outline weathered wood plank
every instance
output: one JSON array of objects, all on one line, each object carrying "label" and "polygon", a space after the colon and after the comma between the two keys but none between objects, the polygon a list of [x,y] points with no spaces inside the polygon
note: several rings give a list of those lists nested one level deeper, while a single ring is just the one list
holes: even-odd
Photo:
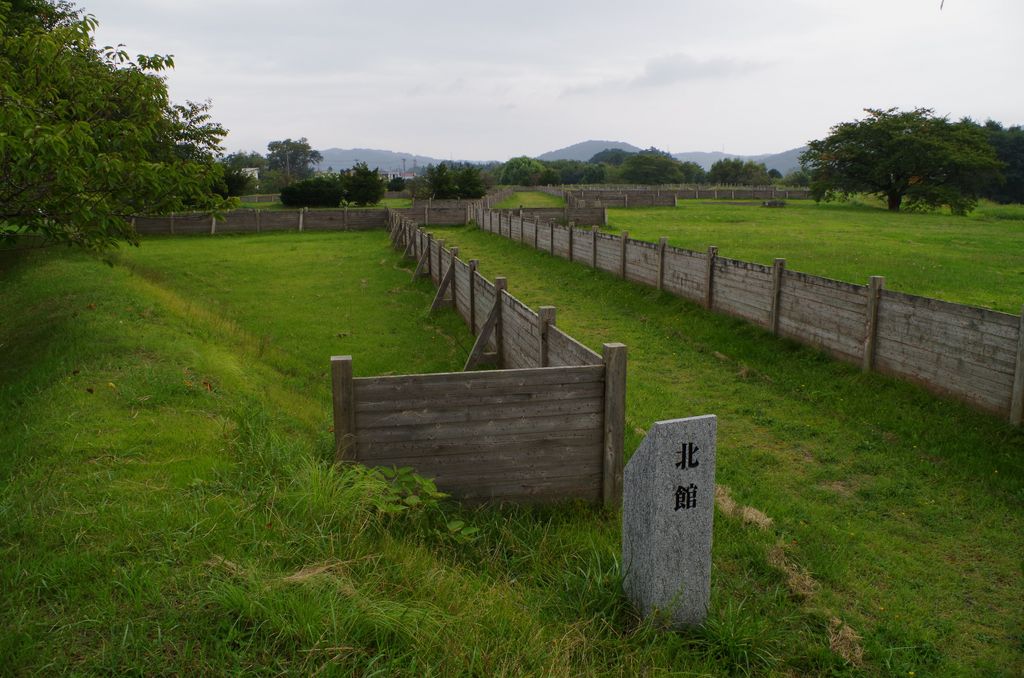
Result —
[{"label": "weathered wood plank", "polygon": [[332,404],[334,423],[335,451],[335,461],[340,462],[354,460],[354,454],[353,445],[356,438],[354,385],[351,356],[332,356],[331,361],[332,389]]},{"label": "weathered wood plank", "polygon": [[605,389],[603,423],[604,437],[602,475],[602,498],[605,506],[610,508],[621,504],[624,454],[625,401],[626,379],[626,346],[620,343],[605,343],[603,347],[603,354],[605,373]]},{"label": "weathered wood plank", "polygon": [[527,418],[464,422],[456,422],[370,429],[358,431],[358,440],[364,442],[379,442],[453,439],[473,439],[481,436],[498,435],[513,438],[522,432],[546,432],[571,429],[586,429],[601,426],[602,413],[592,413],[568,416],[533,417]]}]

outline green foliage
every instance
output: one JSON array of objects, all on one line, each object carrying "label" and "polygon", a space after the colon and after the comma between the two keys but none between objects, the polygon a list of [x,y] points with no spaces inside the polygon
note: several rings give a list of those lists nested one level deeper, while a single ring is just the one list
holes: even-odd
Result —
[{"label": "green foliage", "polygon": [[545,169],[543,164],[536,159],[525,156],[521,156],[510,159],[503,165],[499,175],[499,183],[503,185],[520,186],[529,186],[536,185],[541,174]]},{"label": "green foliage", "polygon": [[1000,123],[990,120],[985,123],[984,128],[999,160],[1004,164],[1004,182],[992,182],[982,190],[982,196],[1000,203],[1024,203],[1024,128],[1018,125],[1004,128]]},{"label": "green foliage", "polygon": [[707,174],[707,180],[714,184],[753,186],[761,186],[771,184],[771,179],[764,164],[752,161],[746,161],[736,158],[719,160],[714,163]]},{"label": "green foliage", "polygon": [[229,154],[220,159],[220,162],[229,168],[233,169],[254,168],[262,170],[267,167],[267,158],[255,151],[237,152]]},{"label": "green foliage", "polygon": [[481,172],[478,167],[471,165],[466,165],[456,170],[455,175],[455,181],[457,189],[457,197],[465,199],[477,199],[483,197],[486,193],[487,189]]},{"label": "green foliage", "polygon": [[707,180],[707,174],[703,168],[697,163],[690,161],[680,163],[680,171],[682,175],[682,181],[685,183],[696,184],[705,183]]},{"label": "green foliage", "polygon": [[622,163],[620,176],[627,182],[639,184],[668,184],[679,183],[684,179],[680,163],[674,159],[661,152],[644,151],[640,153],[630,155]]},{"label": "green foliage", "polygon": [[446,163],[442,162],[438,166],[431,165],[427,167],[423,177],[423,182],[420,190],[423,197],[438,199],[454,199],[458,197],[458,188],[455,175]]},{"label": "green foliage", "polygon": [[386,190],[385,184],[382,177],[377,169],[370,170],[365,162],[355,164],[349,173],[344,179],[344,197],[347,202],[360,206],[377,204],[384,197]]},{"label": "green foliage", "polygon": [[295,182],[281,189],[281,202],[287,207],[339,207],[346,194],[347,182],[342,175],[331,174],[318,176],[308,179]]},{"label": "green foliage", "polygon": [[406,181],[403,177],[397,176],[389,180],[387,187],[387,191],[398,192],[406,190]]},{"label": "green foliage", "polygon": [[590,158],[589,163],[607,164],[613,166],[620,166],[631,156],[636,153],[620,149],[616,149],[610,148],[599,152]]},{"label": "green foliage", "polygon": [[221,182],[221,167],[213,161],[226,130],[209,119],[208,104],[171,105],[161,73],[174,66],[172,57],[158,55],[130,57],[122,48],[96,48],[93,36],[97,23],[90,15],[81,19],[63,3],[22,2],[14,11],[9,4],[0,5],[0,240],[22,233],[37,233],[51,241],[95,249],[110,247],[119,240],[136,241],[130,222],[132,215],[190,209],[218,210],[223,203],[214,190]]},{"label": "green foliage", "polygon": [[781,183],[786,186],[805,187],[810,186],[810,177],[809,173],[802,169],[795,169],[785,175],[782,179]]},{"label": "green foliage", "polygon": [[225,167],[223,171],[223,192],[218,192],[224,197],[236,197],[248,193],[251,188],[255,186],[255,180],[250,174],[242,169],[237,169],[229,167]]},{"label": "green foliage", "polygon": [[282,171],[285,185],[289,184],[293,181],[311,177],[314,172],[314,165],[323,160],[322,154],[312,149],[306,137],[302,137],[297,140],[288,139],[268,142],[267,169]]},{"label": "green foliage", "polygon": [[546,167],[540,174],[537,179],[537,184],[544,186],[553,186],[561,183],[561,178],[558,171],[551,167]]},{"label": "green foliage", "polygon": [[910,207],[934,208],[947,205],[953,214],[962,215],[973,209],[983,188],[999,180],[1001,166],[984,130],[968,120],[952,123],[945,117],[936,117],[931,109],[920,108],[908,111],[865,109],[868,115],[862,120],[841,123],[833,127],[828,138],[809,142],[808,149],[801,157],[802,165],[812,174],[811,187],[815,198],[827,200],[865,193],[885,198],[889,211],[898,211],[905,200]]}]

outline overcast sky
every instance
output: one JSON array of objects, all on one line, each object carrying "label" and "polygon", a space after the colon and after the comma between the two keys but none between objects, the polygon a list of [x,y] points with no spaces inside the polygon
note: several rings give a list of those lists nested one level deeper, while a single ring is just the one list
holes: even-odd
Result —
[{"label": "overcast sky", "polygon": [[101,22],[97,36],[100,45],[124,43],[130,53],[174,54],[176,67],[167,80],[174,101],[211,99],[213,117],[229,129],[226,150],[266,150],[267,141],[306,136],[314,148],[376,148],[452,159],[503,160],[516,155],[535,155],[588,139],[616,140],[673,151],[723,151],[742,155],[781,152],[825,135],[834,123],[861,117],[863,108],[932,107],[938,114],[1023,124],[1024,0],[944,0],[895,0],[716,0],[545,2],[522,0],[512,3],[386,0],[353,2],[342,0],[77,0]]}]

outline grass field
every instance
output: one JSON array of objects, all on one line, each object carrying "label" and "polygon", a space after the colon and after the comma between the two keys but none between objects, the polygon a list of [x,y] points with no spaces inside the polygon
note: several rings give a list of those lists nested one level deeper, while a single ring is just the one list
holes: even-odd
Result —
[{"label": "grass field", "polygon": [[562,207],[566,206],[563,197],[536,191],[529,191],[514,193],[504,200],[494,206],[495,209],[516,209],[520,207],[535,208]]},{"label": "grass field", "polygon": [[[489,275],[508,274],[511,292],[531,305],[556,304],[559,325],[591,346],[623,340],[630,348],[627,452],[654,420],[710,412],[720,415],[719,480],[740,508],[722,502],[715,523],[712,610],[705,628],[677,635],[638,622],[618,592],[619,516],[573,505],[547,509],[465,509],[448,504],[392,513],[394,498],[386,483],[361,469],[331,470],[328,357],[350,352],[359,375],[459,369],[472,340],[453,313],[425,314],[433,290],[424,280],[414,284],[380,232],[149,239],[113,258],[113,268],[84,255],[42,252],[0,260],[0,450],[0,656],[11,673],[321,673],[325,675],[899,675],[1019,675],[1024,669],[1022,613],[1023,434],[992,418],[876,375],[866,375],[741,323],[469,228],[436,229]],[[476,540],[454,539],[445,525],[454,518],[481,528]]]},{"label": "grass field", "polygon": [[772,265],[774,257],[785,257],[788,268],[865,285],[870,275],[883,275],[890,289],[1019,314],[1024,303],[1024,207],[984,204],[967,218],[938,213],[902,213],[895,216],[873,204],[789,201],[784,209],[765,209],[757,202],[743,203],[681,200],[676,208],[608,209],[609,230],[629,232],[631,237],[655,242],[664,235],[672,245],[702,251],[710,245],[718,246],[720,256]]}]

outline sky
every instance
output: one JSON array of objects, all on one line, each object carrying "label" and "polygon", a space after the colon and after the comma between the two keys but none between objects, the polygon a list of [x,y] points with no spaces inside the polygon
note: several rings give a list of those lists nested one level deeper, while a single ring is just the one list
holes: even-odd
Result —
[{"label": "sky", "polygon": [[648,0],[570,2],[523,0],[513,3],[338,0],[77,0],[78,6],[99,19],[98,45],[124,44],[129,54],[174,54],[175,68],[166,78],[174,102],[211,100],[212,117],[227,128],[226,151],[265,150],[269,140],[306,137],[314,148],[376,148],[457,160],[503,160],[520,155],[533,156],[589,139],[614,140],[676,152],[715,151],[745,155],[781,152],[827,135],[831,125],[863,117],[863,108],[930,108],[940,115],[1023,124],[1024,2],[1017,0]]}]

